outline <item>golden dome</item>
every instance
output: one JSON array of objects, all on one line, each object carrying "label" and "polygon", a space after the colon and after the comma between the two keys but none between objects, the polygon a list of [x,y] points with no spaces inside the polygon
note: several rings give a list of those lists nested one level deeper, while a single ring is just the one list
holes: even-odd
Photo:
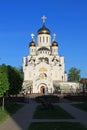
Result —
[{"label": "golden dome", "polygon": [[52,46],[57,46],[58,48],[58,43],[55,41],[53,41],[52,44]]},{"label": "golden dome", "polygon": [[49,29],[44,26],[46,25],[43,25],[42,28],[41,27],[38,31],[38,34],[49,34],[50,36],[50,30]]},{"label": "golden dome", "polygon": [[32,40],[29,45],[31,47],[35,47],[36,45],[34,41]]}]

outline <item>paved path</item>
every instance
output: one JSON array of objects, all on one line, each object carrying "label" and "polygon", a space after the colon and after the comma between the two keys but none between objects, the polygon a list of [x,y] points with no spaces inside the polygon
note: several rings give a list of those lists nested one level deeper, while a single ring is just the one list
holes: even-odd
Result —
[{"label": "paved path", "polygon": [[37,105],[37,103],[31,101],[29,104],[27,104],[15,114],[13,116],[8,118],[5,122],[0,125],[0,130],[28,130],[28,126],[29,126],[31,122],[56,122],[54,121],[59,122],[63,122],[61,121],[68,122],[80,122],[86,126],[87,128],[87,112],[79,110],[79,109],[73,107],[73,105],[72,107],[70,103],[59,103],[60,106],[71,114],[76,118],[74,119],[54,119],[56,120],[52,119],[54,120],[50,119],[51,120],[45,119],[47,120],[43,119],[42,120],[40,119],[32,119],[33,114]]},{"label": "paved path", "polygon": [[[79,122],[85,126],[86,128],[87,126],[87,112],[79,109],[72,106],[71,103],[59,103],[57,104],[69,113],[74,117],[76,118],[74,119],[52,119],[54,120],[50,119],[50,122]],[[32,122],[49,122],[49,119],[42,119],[44,120],[38,119],[33,119]]]},{"label": "paved path", "polygon": [[28,104],[25,104],[25,106],[12,116],[8,118],[5,122],[0,125],[0,130],[27,130],[29,125],[30,125],[31,121],[32,121],[32,117],[35,109],[37,105],[35,102],[32,102]]},{"label": "paved path", "polygon": [[74,116],[77,120],[77,121],[81,123],[87,127],[87,112],[74,107],[71,105],[69,104],[71,103],[59,103],[60,106],[64,109],[71,114],[73,115],[71,116]]}]

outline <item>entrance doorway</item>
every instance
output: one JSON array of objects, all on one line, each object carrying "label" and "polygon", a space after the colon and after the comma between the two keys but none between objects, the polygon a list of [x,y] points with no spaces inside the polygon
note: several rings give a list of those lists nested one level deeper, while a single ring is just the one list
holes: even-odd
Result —
[{"label": "entrance doorway", "polygon": [[45,93],[45,88],[46,87],[42,86],[40,88],[40,93],[43,94]]}]

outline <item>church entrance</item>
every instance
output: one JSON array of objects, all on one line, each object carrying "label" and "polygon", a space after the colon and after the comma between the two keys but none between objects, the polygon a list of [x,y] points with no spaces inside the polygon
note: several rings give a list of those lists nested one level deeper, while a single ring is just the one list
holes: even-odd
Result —
[{"label": "church entrance", "polygon": [[46,87],[42,86],[40,88],[40,93],[43,94],[45,93],[45,88]]}]

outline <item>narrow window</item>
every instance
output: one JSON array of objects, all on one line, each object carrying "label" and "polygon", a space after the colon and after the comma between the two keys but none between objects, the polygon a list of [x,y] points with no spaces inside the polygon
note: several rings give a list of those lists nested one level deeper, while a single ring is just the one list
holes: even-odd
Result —
[{"label": "narrow window", "polygon": [[40,38],[40,44],[41,42],[41,36]]},{"label": "narrow window", "polygon": [[44,35],[43,37],[43,43],[45,40]]},{"label": "narrow window", "polygon": [[46,41],[48,44],[48,37],[46,37]]},{"label": "narrow window", "polygon": [[62,82],[63,80],[63,75],[62,77]]}]

